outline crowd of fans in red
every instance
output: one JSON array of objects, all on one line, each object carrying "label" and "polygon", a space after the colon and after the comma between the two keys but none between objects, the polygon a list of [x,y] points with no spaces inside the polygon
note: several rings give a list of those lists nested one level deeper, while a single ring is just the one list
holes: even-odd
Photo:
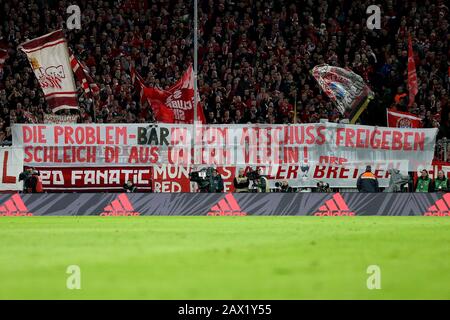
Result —
[{"label": "crowd of fans in red", "polygon": [[[362,76],[377,95],[360,122],[371,125],[386,125],[386,107],[412,112],[423,118],[425,127],[439,127],[439,137],[449,136],[449,57],[448,8],[443,0],[406,1],[400,0],[381,0],[377,2],[381,9],[381,30],[370,30],[366,25],[366,8],[374,2],[370,0],[296,0],[274,1],[252,0],[199,0],[199,66],[198,83],[207,123],[299,123],[316,122],[323,117],[335,122],[345,117],[337,112],[331,101],[322,93],[309,72],[316,65],[324,63],[349,68]],[[130,0],[114,1],[90,0],[77,1],[5,0],[0,5],[0,48],[8,48],[9,57],[0,73],[0,142],[11,140],[9,125],[16,122],[42,121],[43,114],[50,112],[25,55],[16,49],[20,43],[65,26],[68,6],[75,3],[80,6],[82,15],[81,30],[65,30],[68,43],[80,60],[85,62],[101,91],[94,102],[80,93],[80,122],[150,122],[154,121],[150,106],[140,103],[139,93],[131,83],[129,68],[133,64],[145,80],[146,85],[164,88],[174,83],[193,60],[193,1],[175,0],[137,1]],[[412,36],[419,87],[413,106],[408,108],[407,81],[407,46],[408,32]]]}]

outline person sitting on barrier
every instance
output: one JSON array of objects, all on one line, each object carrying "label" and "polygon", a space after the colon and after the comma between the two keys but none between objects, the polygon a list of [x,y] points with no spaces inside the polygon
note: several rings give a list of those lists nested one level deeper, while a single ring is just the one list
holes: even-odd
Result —
[{"label": "person sitting on barrier", "polygon": [[249,192],[249,181],[248,177],[245,176],[243,167],[238,171],[238,176],[235,177],[233,183],[235,188],[235,192],[238,193],[242,193]]},{"label": "person sitting on barrier", "polygon": [[124,184],[123,188],[125,192],[129,193],[133,193],[137,191],[137,187],[135,186],[131,180],[129,180]]},{"label": "person sitting on barrier", "polygon": [[433,188],[435,192],[447,192],[449,189],[448,180],[446,176],[445,175],[443,170],[439,170],[438,172],[438,176],[434,179]]},{"label": "person sitting on barrier", "polygon": [[368,193],[372,193],[379,192],[379,184],[377,179],[374,173],[372,173],[370,164],[366,168],[365,172],[360,175],[357,181],[357,189],[361,192]]},{"label": "person sitting on barrier", "polygon": [[224,191],[224,185],[223,180],[221,176],[218,172],[217,169],[214,169],[213,168],[211,178],[210,176],[209,191],[211,193],[219,193]]},{"label": "person sitting on barrier", "polygon": [[433,191],[432,180],[429,176],[428,171],[425,169],[424,168],[421,172],[421,176],[417,179],[416,185],[415,192],[431,192]]}]

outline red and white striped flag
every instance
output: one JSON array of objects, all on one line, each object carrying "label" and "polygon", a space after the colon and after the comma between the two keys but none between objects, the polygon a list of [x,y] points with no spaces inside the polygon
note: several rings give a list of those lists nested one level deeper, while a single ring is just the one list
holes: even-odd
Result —
[{"label": "red and white striped flag", "polygon": [[422,119],[411,113],[398,111],[387,110],[387,119],[388,127],[407,128],[420,128],[423,126],[422,121]]},{"label": "red and white striped flag", "polygon": [[416,70],[414,58],[414,54],[413,50],[412,45],[411,35],[409,33],[408,38],[408,80],[409,102],[409,106],[413,105],[415,99],[415,95],[416,95],[418,91],[418,87]]},{"label": "red and white striped flag", "polygon": [[54,113],[60,110],[67,109],[78,109],[77,92],[76,86],[70,63],[67,43],[62,30],[58,30],[43,36],[30,40],[19,45],[19,49],[25,53],[44,93],[47,102]]},{"label": "red and white striped flag", "polygon": [[81,62],[74,56],[73,52],[69,48],[70,56],[70,64],[72,68],[74,74],[77,79],[80,83],[85,95],[89,98],[93,98],[94,95],[97,95],[100,90],[97,84],[95,83],[90,75],[89,69]]},{"label": "red and white striped flag", "polygon": [[24,112],[23,110],[23,115],[24,117],[28,122],[29,123],[35,124],[39,122],[38,121],[36,117],[36,115],[35,115],[30,112],[25,110]]}]

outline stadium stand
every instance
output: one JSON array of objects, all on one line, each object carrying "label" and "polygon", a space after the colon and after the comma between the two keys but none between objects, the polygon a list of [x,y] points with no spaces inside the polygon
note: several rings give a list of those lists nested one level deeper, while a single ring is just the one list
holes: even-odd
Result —
[{"label": "stadium stand", "polygon": [[[449,57],[448,8],[442,0],[417,2],[391,0],[379,1],[383,17],[381,30],[369,30],[366,26],[366,8],[373,2],[368,0],[314,1],[297,0],[277,1],[212,0],[199,2],[199,91],[208,123],[292,123],[294,119],[294,104],[297,103],[297,123],[317,122],[324,118],[335,122],[343,118],[336,110],[329,99],[322,93],[309,72],[316,65],[322,63],[350,68],[362,76],[375,92],[377,97],[361,120],[363,124],[386,125],[386,108],[413,112],[423,118],[425,127],[439,127],[438,138],[449,137]],[[164,0],[154,1],[31,1],[5,0],[0,5],[0,14],[3,18],[0,27],[0,47],[7,50],[8,56],[0,73],[0,142],[6,143],[11,140],[10,123],[42,122],[43,113],[50,113],[38,84],[24,55],[17,50],[18,44],[64,26],[67,5],[77,3],[82,9],[82,30],[65,30],[69,45],[80,59],[85,62],[100,90],[97,106],[80,94],[81,115],[79,122],[119,123],[153,122],[154,118],[148,104],[141,105],[138,93],[131,84],[129,66],[133,64],[144,78],[147,85],[165,88],[174,82],[192,60],[192,6],[189,2]],[[419,90],[413,105],[408,109],[407,84],[407,33],[412,35],[419,86]]]}]

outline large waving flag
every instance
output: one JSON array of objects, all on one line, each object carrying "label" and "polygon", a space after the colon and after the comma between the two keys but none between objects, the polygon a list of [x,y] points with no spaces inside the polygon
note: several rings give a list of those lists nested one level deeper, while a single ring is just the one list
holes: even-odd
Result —
[{"label": "large waving flag", "polygon": [[348,110],[350,113],[350,123],[355,123],[363,111],[364,111],[373,95],[372,91],[363,80],[361,76],[349,70],[338,67],[331,66],[325,64],[314,67],[311,72],[321,88],[334,103],[343,116]]},{"label": "large waving flag", "polygon": [[[174,112],[174,123],[180,123],[191,124],[194,120],[194,74],[192,66],[191,64],[179,81],[176,82],[173,86],[166,90],[161,90],[157,88],[144,88],[143,94],[151,103],[153,105],[165,106]],[[205,124],[205,118],[200,101],[197,98],[197,121]]]},{"label": "large waving flag", "polygon": [[413,105],[415,98],[416,93],[417,95],[418,90],[418,86],[416,70],[414,58],[414,54],[412,46],[412,42],[410,34],[408,36],[408,82],[409,102],[409,106]]},{"label": "large waving flag", "polygon": [[63,109],[78,109],[77,94],[76,86],[69,59],[69,55],[67,43],[62,30],[58,30],[53,32],[20,44],[19,47],[26,55],[43,91],[48,104],[54,113]]},{"label": "large waving flag", "polygon": [[174,112],[169,108],[162,102],[165,97],[164,92],[155,88],[147,88],[155,92],[151,95],[154,97],[159,97],[152,100],[145,96],[144,92],[145,86],[143,78],[138,74],[134,67],[131,67],[131,76],[132,82],[139,92],[140,94],[140,101],[142,105],[146,100],[151,107],[155,118],[157,122],[166,123],[174,123],[175,121]]}]

